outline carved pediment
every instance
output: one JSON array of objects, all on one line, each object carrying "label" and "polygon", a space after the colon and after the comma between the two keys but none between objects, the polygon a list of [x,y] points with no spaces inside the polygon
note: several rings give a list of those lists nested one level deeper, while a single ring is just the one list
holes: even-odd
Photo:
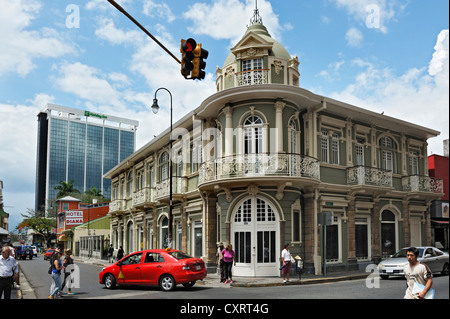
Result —
[{"label": "carved pediment", "polygon": [[274,41],[267,41],[259,35],[253,32],[248,32],[237,44],[236,46],[231,49],[231,52],[237,56],[238,58],[244,56],[262,56],[268,54],[268,50],[271,50],[274,44]]}]

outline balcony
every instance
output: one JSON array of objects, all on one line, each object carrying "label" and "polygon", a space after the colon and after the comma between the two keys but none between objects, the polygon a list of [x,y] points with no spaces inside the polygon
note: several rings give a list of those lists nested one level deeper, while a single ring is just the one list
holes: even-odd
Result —
[{"label": "balcony", "polygon": [[308,156],[297,154],[284,154],[244,154],[231,156],[217,159],[213,161],[203,163],[200,167],[199,174],[199,185],[220,180],[232,178],[263,177],[296,177],[305,178],[320,181],[320,165],[319,160]]},{"label": "balcony", "polygon": [[377,168],[364,166],[356,166],[347,169],[347,185],[366,185],[386,187],[393,187],[392,175],[392,171],[385,170]]},{"label": "balcony", "polygon": [[145,187],[133,193],[132,200],[132,206],[135,207],[143,206],[154,202],[154,192],[155,194],[154,188],[149,187]]},{"label": "balcony", "polygon": [[[172,190],[173,196],[185,193],[187,190],[187,179],[184,177],[178,177],[174,176],[172,179]],[[168,198],[169,197],[170,189],[170,179],[166,179],[166,180],[156,184],[155,193],[155,200],[160,200],[166,197]]]},{"label": "balcony", "polygon": [[403,191],[416,192],[426,192],[437,193],[439,194],[444,193],[444,189],[443,180],[425,176],[415,175],[410,176],[402,177],[402,185]]},{"label": "balcony", "polygon": [[269,69],[254,69],[256,70],[251,70],[239,72],[236,73],[237,81],[238,86],[255,85],[262,84],[269,84],[268,79]]},{"label": "balcony", "polygon": [[125,200],[120,199],[118,200],[114,200],[110,202],[109,207],[109,213],[115,213],[123,211],[125,208]]}]

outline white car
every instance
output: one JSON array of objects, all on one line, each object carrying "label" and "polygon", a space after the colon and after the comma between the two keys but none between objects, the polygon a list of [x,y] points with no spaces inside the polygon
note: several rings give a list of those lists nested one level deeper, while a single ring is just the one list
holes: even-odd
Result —
[{"label": "white car", "polygon": [[[419,251],[418,261],[428,265],[432,273],[440,273],[443,275],[449,275],[449,254],[438,249],[434,247],[428,246],[424,246],[422,247],[416,247]],[[404,276],[404,272],[403,268],[408,262],[406,257],[406,253],[408,248],[402,248],[402,249],[390,257],[382,261],[378,266],[379,273],[381,278],[386,279],[390,276]]]},{"label": "white car", "polygon": [[32,248],[34,257],[37,257],[38,252],[37,251],[37,247],[35,246],[31,246]]}]

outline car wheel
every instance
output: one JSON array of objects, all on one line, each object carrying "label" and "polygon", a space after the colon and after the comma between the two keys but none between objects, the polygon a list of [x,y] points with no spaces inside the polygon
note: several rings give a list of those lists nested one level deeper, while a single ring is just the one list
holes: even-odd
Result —
[{"label": "car wheel", "polygon": [[195,281],[191,281],[193,282],[185,283],[181,284],[186,288],[188,289],[193,287],[194,286],[196,282]]},{"label": "car wheel", "polygon": [[441,275],[449,275],[449,264],[447,263],[445,263],[441,272]]},{"label": "car wheel", "polygon": [[116,286],[116,280],[114,276],[115,275],[109,274],[107,275],[106,276],[104,281],[106,289],[114,289]]},{"label": "car wheel", "polygon": [[176,285],[175,281],[173,277],[169,275],[163,275],[160,280],[160,288],[164,291],[170,291],[174,289]]}]

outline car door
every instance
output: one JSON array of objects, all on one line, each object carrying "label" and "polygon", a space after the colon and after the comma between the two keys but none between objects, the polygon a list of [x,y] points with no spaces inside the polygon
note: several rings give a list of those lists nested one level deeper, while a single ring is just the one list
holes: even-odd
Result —
[{"label": "car door", "polygon": [[166,267],[166,262],[164,258],[161,253],[155,252],[147,252],[142,264],[141,269],[141,276],[143,284],[154,285],[158,285],[160,276],[164,271]]},{"label": "car door", "polygon": [[431,247],[429,247],[425,250],[424,255],[423,262],[428,265],[432,273],[437,272],[438,272],[437,267],[438,263],[437,262],[437,257],[434,251]]},{"label": "car door", "polygon": [[139,284],[141,281],[141,265],[142,253],[135,253],[137,254],[132,254],[128,256],[124,259],[118,263],[119,269],[120,269],[117,281],[118,284]]}]

